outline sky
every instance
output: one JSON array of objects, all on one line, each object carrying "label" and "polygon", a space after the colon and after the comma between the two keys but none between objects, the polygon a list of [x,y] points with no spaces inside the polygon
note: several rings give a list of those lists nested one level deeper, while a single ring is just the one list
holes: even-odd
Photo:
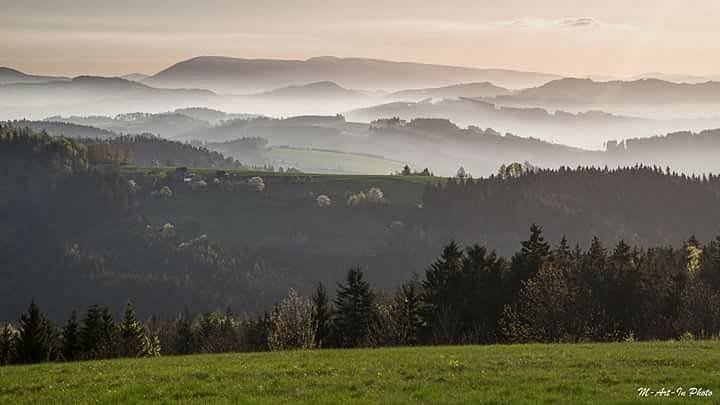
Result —
[{"label": "sky", "polygon": [[232,0],[0,0],[0,64],[36,74],[75,74],[118,75],[137,72],[153,74],[181,60],[203,55],[217,55],[248,58],[304,59],[315,56],[361,57],[488,68],[505,68],[572,75],[601,75],[624,77],[646,72],[707,75],[720,75],[720,3],[716,0],[446,0],[442,1],[406,0],[272,0],[254,1]]}]

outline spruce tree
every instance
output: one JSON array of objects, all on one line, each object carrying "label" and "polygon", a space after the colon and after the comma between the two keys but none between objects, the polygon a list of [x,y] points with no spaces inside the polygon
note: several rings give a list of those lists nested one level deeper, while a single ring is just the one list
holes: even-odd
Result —
[{"label": "spruce tree", "polygon": [[212,312],[205,312],[201,314],[199,321],[199,331],[198,335],[201,351],[207,353],[214,353],[219,351],[219,346],[217,341],[218,323],[216,318]]},{"label": "spruce tree", "polygon": [[544,239],[542,235],[542,228],[536,224],[533,223],[530,228],[530,235],[529,239],[521,243],[521,251],[513,257],[511,265],[511,270],[514,276],[513,293],[519,291],[525,282],[537,274],[541,267],[548,257],[550,250],[550,246]]},{"label": "spruce tree", "polygon": [[316,327],[315,344],[316,342],[317,347],[325,347],[330,343],[331,319],[331,310],[326,289],[322,283],[319,283],[312,298],[314,309],[314,314],[313,316]]},{"label": "spruce tree", "polygon": [[443,305],[448,305],[454,297],[454,295],[450,288],[452,277],[462,271],[463,261],[463,252],[459,247],[455,241],[452,241],[444,247],[442,255],[426,270],[425,279],[422,284],[424,289],[425,301],[430,307],[431,312]]},{"label": "spruce tree", "polygon": [[346,281],[347,285],[338,284],[337,296],[335,302],[336,313],[335,322],[337,329],[339,344],[344,347],[356,347],[366,344],[370,332],[370,328],[373,317],[373,309],[374,295],[371,290],[368,282],[364,280],[364,276],[362,270],[357,267],[353,267],[348,272]]},{"label": "spruce tree", "polygon": [[119,352],[120,356],[129,357],[140,357],[146,354],[145,350],[146,338],[143,328],[136,318],[135,312],[131,302],[128,302],[119,326],[119,335],[120,339],[119,348]]},{"label": "spruce tree", "polygon": [[97,359],[101,358],[102,350],[101,351],[102,344],[103,322],[100,308],[96,305],[92,305],[87,309],[80,332],[80,344],[82,351],[82,357],[85,359]]},{"label": "spruce tree", "polygon": [[32,301],[26,314],[22,315],[18,323],[18,332],[15,338],[15,349],[18,363],[38,363],[50,360],[52,351],[51,342],[52,341],[51,330],[49,323],[45,318],[34,301]]},{"label": "spruce tree", "polygon": [[117,357],[117,353],[118,347],[117,342],[117,328],[112,315],[108,307],[103,307],[101,314],[101,332],[102,358],[112,358]]},{"label": "spruce tree", "polygon": [[227,308],[225,313],[220,320],[218,329],[219,339],[219,350],[222,352],[236,351],[238,349],[237,341],[237,337],[235,329],[235,323],[234,316],[230,308]]},{"label": "spruce tree", "polygon": [[425,279],[422,284],[423,288],[423,315],[427,328],[426,332],[435,343],[452,343],[456,336],[460,316],[457,312],[454,303],[460,298],[457,292],[459,276],[463,269],[463,252],[454,240],[444,247],[442,255],[426,270]]},{"label": "spruce tree", "polygon": [[510,295],[508,286],[506,261],[498,256],[495,252],[488,252],[487,248],[477,245],[467,248],[462,271],[454,282],[453,293],[456,298],[452,311],[460,316],[457,340],[467,343],[490,343],[496,340],[496,334],[497,322],[502,316],[504,305],[510,303]]},{"label": "spruce tree", "polygon": [[71,315],[62,331],[62,341],[61,352],[65,361],[71,361],[78,360],[80,357],[82,349],[81,344],[80,329],[80,325],[77,319],[76,312],[72,311]]},{"label": "spruce tree", "polygon": [[175,323],[175,330],[174,351],[178,354],[189,354],[195,352],[195,338],[192,326],[192,320],[189,314],[183,314],[178,317]]}]

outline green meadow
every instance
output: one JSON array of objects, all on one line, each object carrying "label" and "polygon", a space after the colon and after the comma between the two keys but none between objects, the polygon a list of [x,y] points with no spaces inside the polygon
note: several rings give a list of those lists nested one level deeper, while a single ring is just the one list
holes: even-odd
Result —
[{"label": "green meadow", "polygon": [[[365,404],[370,403],[521,403],[532,404],[695,403],[717,403],[720,397],[720,342],[693,341],[689,342],[468,346],[310,351],[205,355],[16,366],[0,368],[0,403],[285,403]],[[647,397],[639,396],[638,390],[644,386],[650,390]],[[705,397],[691,388],[704,388]],[[663,388],[669,396],[662,396]]]}]

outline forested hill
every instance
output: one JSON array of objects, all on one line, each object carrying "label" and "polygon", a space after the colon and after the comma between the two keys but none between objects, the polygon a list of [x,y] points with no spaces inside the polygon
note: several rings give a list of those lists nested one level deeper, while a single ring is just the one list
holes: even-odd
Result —
[{"label": "forested hill", "polygon": [[118,170],[113,164],[93,169],[92,147],[64,138],[56,138],[23,129],[0,127],[0,320],[17,316],[33,297],[55,317],[100,302],[118,311],[130,299],[147,315],[171,316],[184,308],[195,312],[230,308],[241,313],[256,314],[270,307],[291,288],[308,294],[319,281],[334,287],[351,265],[361,266],[377,290],[392,290],[414,273],[422,273],[450,239],[466,245],[478,242],[508,258],[527,237],[527,227],[534,222],[544,227],[544,238],[556,244],[564,234],[570,242],[588,246],[596,235],[605,246],[616,246],[621,239],[640,249],[666,245],[680,246],[693,235],[706,244],[720,234],[720,180],[719,176],[690,177],[668,173],[658,168],[640,167],[612,170],[590,168],[547,170],[518,165],[506,166],[500,175],[481,179],[444,180],[417,176],[325,176],[291,173],[258,175],[241,171],[203,170]]},{"label": "forested hill", "polygon": [[110,131],[92,126],[72,123],[68,122],[52,121],[35,121],[21,120],[19,121],[13,121],[9,124],[15,127],[27,127],[37,131],[45,131],[49,134],[55,136],[64,136],[70,138],[77,138],[108,139],[116,135],[116,134]]},{"label": "forested hill", "polygon": [[623,239],[629,243],[642,246],[677,245],[693,234],[704,240],[709,240],[720,232],[720,179],[717,175],[689,176],[670,173],[658,167],[636,166],[614,170],[590,168],[530,171],[519,174],[464,181],[454,179],[441,186],[428,188],[423,199],[423,209],[419,220],[424,226],[434,230],[440,239],[457,238],[466,241],[481,241],[507,252],[521,240],[528,223],[542,223],[549,238],[558,241],[563,234],[570,240],[587,245],[594,236],[611,244]]},{"label": "forested hill", "polygon": [[[241,163],[232,158],[198,145],[165,139],[151,134],[127,135],[120,135],[110,131],[88,126],[64,122],[38,121],[28,121],[24,120],[9,122],[6,126],[9,132],[13,128],[24,128],[37,132],[41,132],[56,137],[72,138],[79,144],[85,145],[90,164],[130,164],[149,167],[158,166],[181,166],[199,168],[237,169],[243,167]],[[27,131],[19,131],[29,134]]]},{"label": "forested hill", "polygon": [[[255,277],[242,269],[252,269],[242,256],[228,257],[220,248],[203,238],[181,241],[177,240],[172,225],[153,227],[145,221],[137,196],[139,185],[107,169],[99,170],[90,167],[87,147],[66,138],[56,138],[23,129],[0,126],[0,280],[0,319],[8,319],[30,296],[52,307],[51,315],[55,316],[73,306],[104,302],[116,309],[129,299],[145,303],[159,313],[169,313],[181,302],[199,308],[232,307],[250,309],[253,301],[266,288],[252,287]],[[164,198],[172,192],[160,193],[159,198]],[[147,192],[156,191],[150,182]],[[253,296],[252,290],[260,291]]]},{"label": "forested hill", "polygon": [[125,135],[106,140],[98,140],[88,139],[79,141],[88,145],[91,160],[101,163],[129,163],[139,166],[181,166],[198,168],[238,169],[243,167],[241,163],[218,152],[211,151],[204,147],[165,139],[145,134],[147,135]]},{"label": "forested hill", "polygon": [[683,131],[669,133],[665,135],[645,138],[632,138],[619,141],[612,141],[607,143],[606,152],[607,161],[612,163],[625,162],[642,162],[659,165],[663,167],[669,166],[675,169],[689,173],[718,172],[720,168],[717,157],[720,152],[720,129],[710,129],[699,132]]}]

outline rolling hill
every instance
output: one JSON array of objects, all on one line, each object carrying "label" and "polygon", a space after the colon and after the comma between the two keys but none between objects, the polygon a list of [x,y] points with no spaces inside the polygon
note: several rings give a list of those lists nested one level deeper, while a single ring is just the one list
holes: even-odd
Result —
[{"label": "rolling hill", "polygon": [[267,99],[274,98],[289,98],[310,99],[331,97],[332,98],[343,97],[362,97],[361,93],[344,88],[333,82],[325,81],[301,85],[294,85],[280,88],[259,94],[256,97]]},{"label": "rolling hill", "polygon": [[469,83],[447,86],[436,88],[416,89],[404,90],[392,93],[386,96],[387,99],[410,101],[420,101],[428,98],[439,99],[468,97],[466,98],[487,97],[495,97],[501,95],[510,95],[511,91],[488,82],[480,82],[478,83]]},{"label": "rolling hill", "polygon": [[118,78],[87,76],[80,76],[70,80],[33,83],[8,84],[0,86],[0,93],[4,96],[0,100],[0,118],[17,118],[38,119],[51,115],[113,115],[127,111],[137,111],[158,112],[196,105],[204,105],[217,101],[217,96],[212,92],[205,90],[179,89],[157,89],[141,83]]},{"label": "rolling hill", "polygon": [[519,91],[511,95],[497,97],[498,102],[505,104],[526,105],[536,105],[562,107],[567,106],[583,108],[617,105],[670,105],[675,106],[681,104],[700,105],[705,104],[720,105],[720,82],[688,83],[677,83],[656,79],[646,79],[630,81],[616,81],[600,82],[587,79],[566,78],[552,81],[540,86]]},{"label": "rolling hill", "polygon": [[205,88],[224,93],[251,93],[303,83],[311,83],[321,81],[332,81],[343,87],[362,89],[372,89],[399,90],[405,88],[419,88],[449,85],[460,83],[489,81],[497,85],[514,88],[520,88],[539,85],[560,77],[551,74],[495,69],[484,69],[355,58],[318,57],[305,60],[246,59],[211,56],[202,56],[179,62],[145,80],[144,83],[162,87],[188,87]]},{"label": "rolling hill", "polygon": [[0,85],[23,83],[40,83],[52,81],[64,81],[69,79],[65,77],[53,76],[40,76],[27,74],[18,70],[6,67],[0,67]]},{"label": "rolling hill", "polygon": [[149,77],[149,75],[140,73],[131,73],[133,74],[129,74],[121,76],[119,77],[126,80],[139,82]]}]

